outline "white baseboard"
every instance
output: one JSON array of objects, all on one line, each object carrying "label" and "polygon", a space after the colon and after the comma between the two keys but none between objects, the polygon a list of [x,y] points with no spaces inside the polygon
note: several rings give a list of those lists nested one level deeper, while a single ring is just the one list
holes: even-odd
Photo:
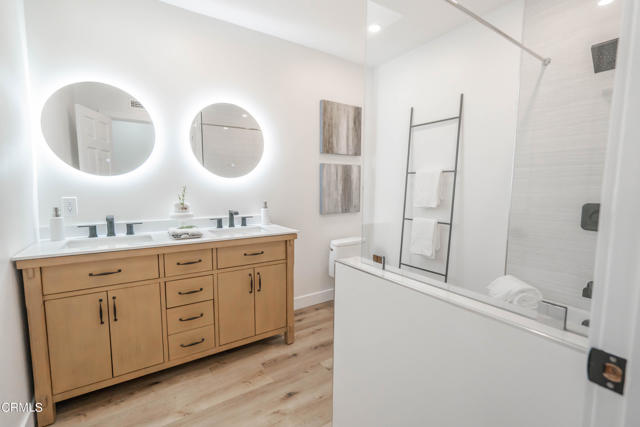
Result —
[{"label": "white baseboard", "polygon": [[35,427],[36,423],[35,422],[35,414],[31,413],[25,413],[24,416],[22,423],[18,425],[24,427]]},{"label": "white baseboard", "polygon": [[334,300],[334,288],[328,289],[299,296],[294,298],[294,310],[295,310],[329,301]]}]

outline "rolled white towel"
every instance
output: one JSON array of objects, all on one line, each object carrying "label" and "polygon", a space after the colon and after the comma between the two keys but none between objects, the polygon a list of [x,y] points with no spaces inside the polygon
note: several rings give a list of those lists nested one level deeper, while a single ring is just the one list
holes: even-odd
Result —
[{"label": "rolled white towel", "polygon": [[182,227],[184,228],[179,227],[169,228],[168,232],[171,238],[178,240],[187,239],[193,239],[202,237],[203,234],[197,227],[193,226],[191,227]]},{"label": "rolled white towel", "polygon": [[525,308],[535,309],[540,301],[544,298],[538,289],[515,277],[510,275],[506,275],[497,278],[490,284],[487,287],[490,296]]}]

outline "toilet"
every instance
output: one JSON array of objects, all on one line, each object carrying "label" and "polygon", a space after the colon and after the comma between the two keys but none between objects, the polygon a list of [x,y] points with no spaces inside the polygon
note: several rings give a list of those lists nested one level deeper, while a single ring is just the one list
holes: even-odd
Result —
[{"label": "toilet", "polygon": [[335,261],[337,260],[361,255],[361,249],[362,237],[349,237],[347,238],[338,239],[330,241],[329,256],[329,276],[333,278],[335,275]]}]

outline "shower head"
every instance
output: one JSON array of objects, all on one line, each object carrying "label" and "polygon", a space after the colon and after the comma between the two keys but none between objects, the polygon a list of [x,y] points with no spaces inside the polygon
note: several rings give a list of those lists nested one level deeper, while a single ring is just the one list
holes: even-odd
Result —
[{"label": "shower head", "polygon": [[618,38],[593,45],[591,49],[594,71],[596,73],[602,72],[615,69],[616,65]]}]

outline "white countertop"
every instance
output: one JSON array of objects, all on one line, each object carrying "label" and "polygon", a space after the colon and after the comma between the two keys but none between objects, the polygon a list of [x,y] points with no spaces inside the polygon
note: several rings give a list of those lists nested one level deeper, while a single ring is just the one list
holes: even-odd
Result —
[{"label": "white countertop", "polygon": [[408,288],[466,309],[500,321],[563,344],[583,352],[588,350],[588,338],[571,332],[546,325],[538,321],[507,309],[496,306],[499,301],[486,302],[482,300],[480,294],[450,284],[438,283],[430,280],[426,283],[389,270],[383,270],[377,265],[373,265],[365,261],[360,256],[338,260],[337,262]]},{"label": "white countertop", "polygon": [[[213,228],[200,228],[203,234],[200,238],[181,240],[175,240],[170,237],[167,231],[161,231],[145,233],[141,233],[135,236],[126,237],[121,235],[114,238],[100,237],[95,241],[96,245],[89,247],[82,247],[82,242],[91,241],[91,238],[72,238],[61,241],[42,240],[28,247],[14,256],[11,261],[20,261],[34,259],[79,255],[160,247],[186,245],[219,241],[234,240],[292,234],[298,234],[298,230],[285,227],[276,224],[266,225],[217,229]],[[135,240],[136,236],[143,237],[147,240]]]}]

